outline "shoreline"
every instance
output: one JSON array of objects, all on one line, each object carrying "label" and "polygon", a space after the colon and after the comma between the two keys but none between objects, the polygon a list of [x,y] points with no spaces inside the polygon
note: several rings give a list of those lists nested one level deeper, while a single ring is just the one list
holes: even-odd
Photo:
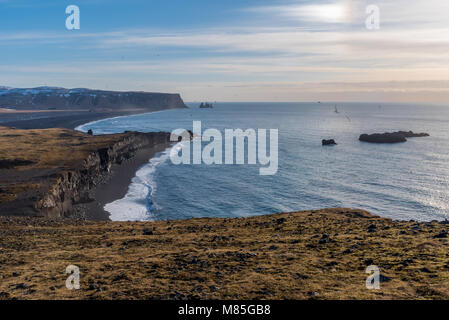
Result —
[{"label": "shoreline", "polygon": [[[148,163],[157,153],[165,150],[173,144],[169,141],[157,140],[147,145],[142,145],[130,154],[126,150],[121,161],[111,163],[109,168],[104,172],[96,176],[88,188],[88,194],[72,204],[73,210],[68,217],[78,219],[83,219],[95,221],[111,221],[110,217],[110,213],[104,210],[105,205],[125,197],[136,173],[140,168]],[[73,131],[74,138],[80,134],[86,135],[86,133],[75,129],[93,122],[112,118],[166,111],[162,110],[151,111],[145,110],[145,112],[124,112],[91,113],[73,114],[67,117],[52,117],[27,120],[23,118],[17,126],[15,122],[0,123],[0,125],[8,130],[24,130],[21,134],[28,131],[30,135],[34,135],[33,130],[39,130],[47,127],[51,130],[66,130],[58,128],[65,128]],[[31,208],[34,204],[30,202],[25,205],[30,208],[25,214],[13,213],[12,216],[31,215],[33,210]],[[92,136],[98,138],[115,139],[113,134],[104,134]],[[56,131],[63,136],[67,133]],[[39,176],[40,169],[34,173]],[[71,149],[75,153],[78,147]],[[94,147],[95,152],[101,151]],[[15,203],[10,205],[18,205],[19,201]],[[157,131],[154,136],[158,137]],[[42,190],[44,193],[48,191]],[[62,206],[66,206],[65,202]]]},{"label": "shoreline", "polygon": [[103,118],[94,120],[78,125],[71,130],[73,130],[85,133],[85,131],[82,131],[83,127],[95,124],[104,120],[117,119],[119,118],[137,115],[153,114],[162,112],[178,110],[179,109],[168,109],[166,110],[150,111],[139,113],[126,114]]},{"label": "shoreline", "polygon": [[[82,112],[74,112],[69,114],[55,111],[49,112],[49,116],[40,118],[24,119],[27,116],[31,116],[36,113],[21,113],[22,119],[7,119],[6,121],[0,122],[0,126],[21,129],[38,129],[61,128],[75,130],[79,127],[98,121],[120,117],[159,112],[173,110],[177,110],[178,108],[174,109],[163,109],[151,111],[147,110],[141,110],[137,111],[135,110],[121,111],[99,112],[90,112],[86,111]],[[10,115],[5,113],[4,112],[1,116]]]},{"label": "shoreline", "polygon": [[128,191],[133,179],[136,175],[136,172],[145,165],[160,152],[161,152],[171,146],[171,142],[164,144],[159,144],[139,149],[133,157],[119,165],[120,164],[114,164],[111,168],[110,172],[106,175],[105,179],[92,188],[91,195],[93,201],[86,203],[75,205],[77,211],[82,211],[86,220],[93,221],[112,221],[110,218],[110,213],[104,209],[105,205],[121,199],[125,197]]},{"label": "shoreline", "polygon": [[[121,199],[125,197],[128,191],[133,179],[136,175],[137,171],[145,165],[160,152],[171,146],[171,143],[166,143],[145,147],[138,150],[132,158],[120,164],[114,164],[104,180],[94,187],[91,192],[92,202],[83,204],[75,205],[79,210],[84,211],[84,215],[87,220],[98,221],[111,221],[109,212],[104,209],[105,205]],[[121,115],[93,120],[76,126],[72,130],[83,132],[81,128],[103,120],[112,119],[141,114],[149,114],[171,110],[167,110],[163,110],[129,114]]]},{"label": "shoreline", "polygon": [[[122,162],[120,165],[116,164],[112,165],[111,170],[99,178],[99,183],[94,185],[91,189],[91,197],[85,200],[80,204],[74,204],[78,210],[74,213],[76,217],[82,216],[89,220],[97,220],[110,221],[110,214],[103,208],[107,204],[123,198],[127,193],[134,177],[139,169],[153,159],[157,153],[162,151],[170,145],[164,144],[159,146],[144,147],[140,150],[137,150],[133,158]],[[74,128],[72,130],[92,124],[98,121],[143,114],[148,114],[177,109],[166,109],[168,110],[149,111],[136,113],[135,111],[128,114],[118,114],[114,112],[109,112],[102,115],[100,119],[96,119],[101,116],[97,113],[82,114],[88,116],[90,121],[81,123]],[[25,121],[59,121],[59,117],[55,118],[47,119],[22,120]],[[79,118],[73,117],[77,119],[72,119],[72,126],[87,119],[83,117]],[[0,127],[4,124],[0,122]],[[8,122],[3,125],[8,125]],[[141,200],[146,200],[146,197]]]}]

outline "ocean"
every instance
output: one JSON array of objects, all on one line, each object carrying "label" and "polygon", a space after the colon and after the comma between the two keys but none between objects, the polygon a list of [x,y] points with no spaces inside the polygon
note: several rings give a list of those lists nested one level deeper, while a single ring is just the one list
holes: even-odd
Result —
[{"label": "ocean", "polygon": [[[259,175],[259,165],[205,165],[176,165],[171,162],[168,149],[158,154],[137,172],[125,197],[108,204],[104,207],[111,215],[111,220],[124,221],[130,220],[137,221],[179,219],[202,217],[242,217],[280,212],[337,207],[360,208],[380,216],[403,220],[414,220],[425,221],[447,219],[449,212],[449,107],[403,104],[337,103],[339,113],[335,112],[334,103],[215,103],[213,109],[198,109],[198,103],[188,103],[189,109],[173,110],[107,119],[86,124],[77,128],[82,131],[93,130],[95,134],[116,133],[131,130],[146,132],[157,131],[171,131],[178,128],[192,129],[192,121],[201,121],[203,130],[213,128],[223,131],[227,129],[279,129],[278,170],[275,175]],[[401,130],[430,133],[430,137],[410,138],[405,143],[393,144],[372,144],[358,141],[359,134]],[[335,139],[338,145],[322,147],[321,139]]]}]

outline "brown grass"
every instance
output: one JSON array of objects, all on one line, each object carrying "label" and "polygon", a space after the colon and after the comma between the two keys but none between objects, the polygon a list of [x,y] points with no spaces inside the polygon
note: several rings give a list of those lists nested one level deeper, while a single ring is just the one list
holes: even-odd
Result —
[{"label": "brown grass", "polygon": [[119,134],[96,136],[90,136],[80,132],[66,129],[43,129],[29,130],[13,129],[5,127],[0,127],[0,160],[13,160],[17,159],[31,161],[32,164],[20,166],[14,168],[20,170],[67,167],[68,168],[75,165],[86,158],[90,153],[100,148],[105,147],[118,140],[123,135]]},{"label": "brown grass", "polygon": [[37,170],[47,169],[53,174],[74,168],[79,165],[93,152],[111,145],[122,138],[124,134],[117,134],[97,136],[92,136],[76,131],[65,129],[47,129],[25,130],[9,128],[0,126],[0,203],[12,201],[18,199],[21,193],[38,189],[40,185],[48,184],[49,177],[42,173],[41,181],[36,181]]},{"label": "brown grass", "polygon": [[[0,297],[24,299],[240,299],[449,299],[449,243],[447,238],[433,238],[448,227],[444,224],[436,222],[429,223],[401,222],[374,217],[363,211],[346,209],[327,209],[238,219],[197,219],[181,221],[163,221],[143,223],[51,221],[35,219],[0,218]],[[369,290],[365,288],[366,266],[375,264],[391,281],[381,283],[381,290]],[[73,264],[81,268],[81,289],[72,291],[65,289],[66,267]],[[145,228],[153,230],[153,235],[142,235]]]}]

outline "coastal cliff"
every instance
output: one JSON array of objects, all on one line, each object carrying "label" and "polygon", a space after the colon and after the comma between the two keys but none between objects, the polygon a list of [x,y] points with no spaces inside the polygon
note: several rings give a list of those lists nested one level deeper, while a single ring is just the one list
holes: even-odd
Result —
[{"label": "coastal cliff", "polygon": [[82,163],[79,167],[73,170],[62,172],[44,196],[44,197],[35,203],[34,207],[39,214],[46,217],[54,217],[69,216],[73,214],[74,210],[73,204],[94,201],[90,196],[90,192],[110,171],[111,167],[115,164],[120,164],[134,157],[137,151],[143,148],[152,147],[159,144],[168,144],[170,136],[168,133],[149,133],[145,134],[136,132],[126,134],[122,139],[108,147],[102,148],[90,154]]},{"label": "coastal cliff", "polygon": [[92,136],[74,131],[61,129],[31,130],[20,130],[0,127],[0,152],[2,150],[0,174],[0,215],[25,216],[37,216],[57,218],[73,216],[76,212],[75,205],[95,201],[91,196],[91,191],[108,176],[113,166],[123,164],[132,159],[140,149],[152,148],[158,145],[169,145],[170,134],[162,132],[156,133],[148,133],[128,132],[121,134],[98,136]]},{"label": "coastal cliff", "polygon": [[159,110],[182,108],[186,107],[180,95],[178,94],[142,92],[134,91],[126,92],[95,90],[82,88],[70,89],[54,87],[46,87],[28,88],[24,89],[18,88],[0,87],[0,108],[10,108],[18,110],[71,110],[75,109],[79,110],[100,111],[107,110],[111,111],[135,109],[142,109],[150,111]]}]

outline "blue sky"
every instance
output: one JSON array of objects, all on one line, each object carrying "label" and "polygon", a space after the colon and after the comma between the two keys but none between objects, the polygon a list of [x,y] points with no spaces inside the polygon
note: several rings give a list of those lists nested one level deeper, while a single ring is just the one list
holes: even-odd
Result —
[{"label": "blue sky", "polygon": [[[449,10],[449,0],[372,0],[258,1],[240,0],[215,1],[211,0],[120,1],[90,0],[56,1],[0,0],[0,85],[19,87],[30,87],[42,85],[120,90],[180,92],[186,101],[204,100],[234,101],[340,101],[449,102],[449,50],[449,19],[445,18]],[[65,7],[76,4],[80,9],[81,30],[67,30]],[[368,30],[364,24],[368,15],[365,10],[368,4],[375,4],[380,10],[380,30]]]}]

